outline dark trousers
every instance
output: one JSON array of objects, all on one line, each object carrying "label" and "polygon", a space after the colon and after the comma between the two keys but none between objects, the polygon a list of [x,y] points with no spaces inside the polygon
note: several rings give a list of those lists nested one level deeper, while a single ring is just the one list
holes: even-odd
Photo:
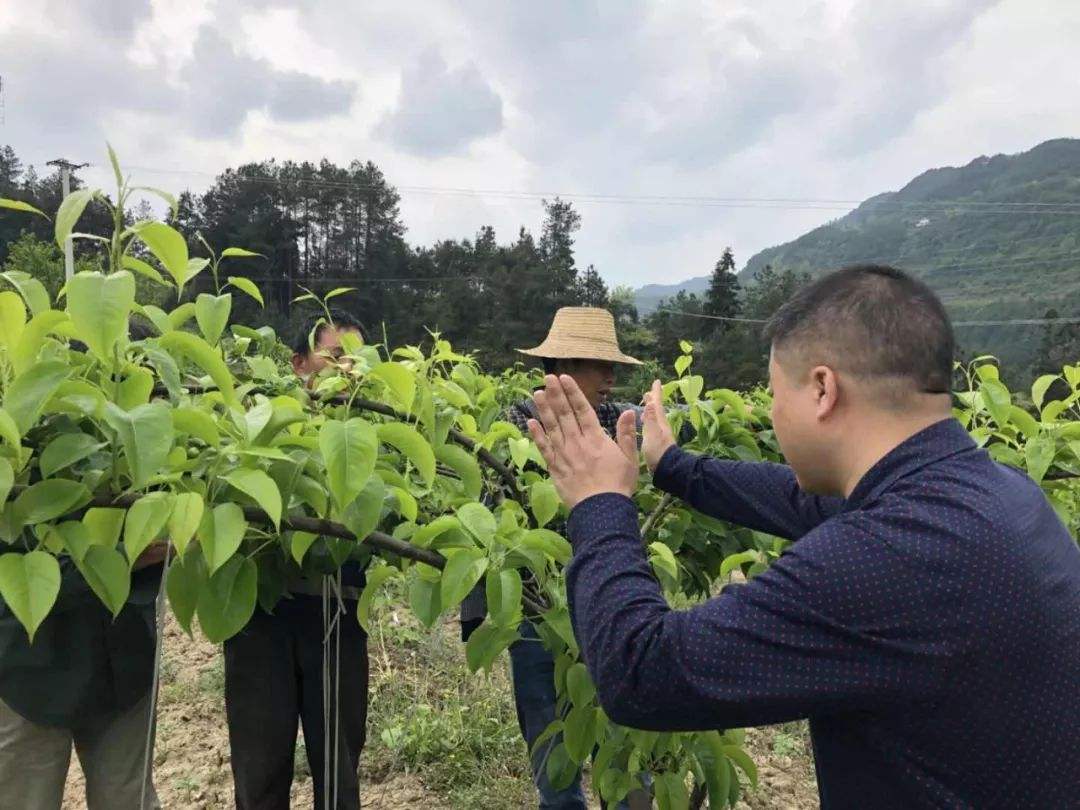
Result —
[{"label": "dark trousers", "polygon": [[[328,785],[324,777],[324,624],[322,600],[318,597],[299,596],[279,601],[272,616],[258,609],[244,630],[224,643],[225,662],[226,704],[237,810],[289,810],[298,722],[302,723],[307,756],[314,783],[314,809],[322,810],[327,793],[334,794],[334,771]],[[356,603],[349,601],[340,617],[340,662],[334,636],[329,637],[329,736],[331,747],[337,735],[337,781],[335,810],[357,810],[360,806],[358,775],[359,756],[364,745],[368,694],[368,666],[367,637],[355,618]],[[334,677],[341,677],[337,690],[340,709],[336,725]]]}]

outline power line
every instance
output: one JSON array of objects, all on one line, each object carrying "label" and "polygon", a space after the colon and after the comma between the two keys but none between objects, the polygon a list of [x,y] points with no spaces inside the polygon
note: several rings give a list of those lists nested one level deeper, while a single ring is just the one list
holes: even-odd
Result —
[{"label": "power line", "polygon": [[[378,185],[304,177],[291,178],[255,177],[230,169],[222,174],[198,170],[157,168],[128,164],[126,168],[139,172],[170,175],[187,175],[214,178],[226,177],[240,182],[261,183],[282,186],[309,186],[366,192],[386,191],[437,196],[457,196],[519,200],[540,200],[554,197],[588,203],[596,203],[790,210],[850,210],[864,201],[819,198],[773,197],[733,197],[643,194],[615,194],[494,189],[442,186],[404,185]],[[1007,202],[956,200],[936,201],[881,201],[873,203],[872,210],[894,210],[915,213],[943,213],[956,212],[991,215],[1033,214],[1040,215],[1080,215],[1080,203]]]},{"label": "power line", "polygon": [[[1023,325],[1051,325],[1080,323],[1080,316],[1070,318],[1032,319],[988,320],[958,321],[951,321],[952,326],[1000,326]],[[694,313],[664,308],[659,308],[653,311],[674,315],[727,322],[733,322],[759,324],[766,324],[768,319],[760,319],[710,315],[702,313]]]}]

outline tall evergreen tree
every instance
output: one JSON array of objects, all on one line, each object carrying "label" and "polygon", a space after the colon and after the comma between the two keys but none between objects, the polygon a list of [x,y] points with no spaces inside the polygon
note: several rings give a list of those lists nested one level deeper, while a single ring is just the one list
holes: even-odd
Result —
[{"label": "tall evergreen tree", "polygon": [[[704,304],[704,313],[716,317],[737,317],[741,310],[740,287],[735,272],[735,261],[732,248],[726,247],[713,270]],[[723,331],[730,323],[714,322],[714,331]]]}]

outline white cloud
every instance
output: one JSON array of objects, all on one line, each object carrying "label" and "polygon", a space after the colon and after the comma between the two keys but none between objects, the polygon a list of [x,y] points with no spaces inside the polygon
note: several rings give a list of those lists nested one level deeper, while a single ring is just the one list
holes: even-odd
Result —
[{"label": "white cloud", "polygon": [[[106,134],[130,164],[207,172],[147,178],[156,185],[201,186],[225,166],[263,157],[375,161],[403,191],[402,210],[413,242],[468,236],[489,223],[507,240],[522,226],[539,227],[539,201],[435,195],[414,187],[431,186],[634,195],[859,199],[896,187],[930,166],[966,162],[977,154],[1026,149],[1045,139],[1078,134],[1080,4],[1067,0],[916,0],[901,4],[861,0],[740,0],[708,5],[693,0],[508,4],[494,0],[363,5],[345,0],[201,0],[189,3],[65,1],[63,15],[25,3],[0,5],[0,38],[7,102],[0,138],[27,158],[100,159]],[[580,202],[584,220],[576,256],[614,282],[670,281],[709,271],[723,247],[732,243],[740,260],[842,213],[830,210]]]}]

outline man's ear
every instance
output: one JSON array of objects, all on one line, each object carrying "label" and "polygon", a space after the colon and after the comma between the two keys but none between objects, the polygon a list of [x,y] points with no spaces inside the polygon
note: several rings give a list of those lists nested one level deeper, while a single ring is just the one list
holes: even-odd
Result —
[{"label": "man's ear", "polygon": [[840,393],[839,386],[839,381],[835,370],[827,366],[817,366],[810,370],[810,385],[814,396],[817,418],[823,419],[831,415],[837,406]]}]

